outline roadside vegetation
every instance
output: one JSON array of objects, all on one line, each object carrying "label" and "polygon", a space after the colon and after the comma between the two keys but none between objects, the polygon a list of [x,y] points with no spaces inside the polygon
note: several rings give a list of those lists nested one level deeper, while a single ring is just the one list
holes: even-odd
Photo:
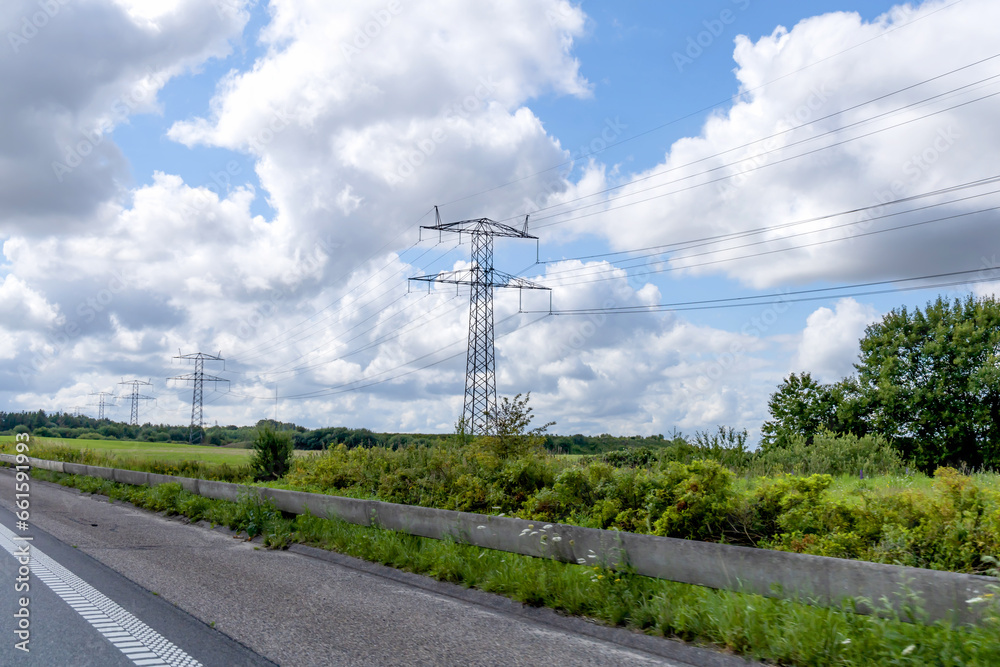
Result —
[{"label": "roadside vegetation", "polygon": [[[721,427],[713,432],[625,438],[548,435],[546,426],[533,427],[528,395],[501,401],[489,435],[471,437],[458,425],[452,435],[406,436],[343,428],[309,430],[262,421],[256,428],[234,433],[232,443],[254,449],[199,448],[197,460],[167,460],[159,456],[49,443],[32,430],[32,455],[43,458],[489,514],[950,571],[996,575],[1000,541],[1000,356],[1000,304],[991,299],[948,302],[939,300],[922,311],[894,311],[867,329],[854,377],[824,385],[805,373],[788,375],[772,396],[759,447],[748,447],[746,431]],[[286,517],[250,494],[237,504],[194,497],[172,484],[149,489],[37,471],[35,475],[195,520],[203,519],[262,537],[266,546],[279,549],[295,542],[311,544],[541,605],[656,634],[715,644],[741,654],[784,664],[1000,664],[1000,623],[994,614],[979,628],[926,627],[735,593],[728,593],[581,566],[490,551],[307,516]],[[240,453],[242,459],[210,462],[200,450]],[[997,590],[976,603],[995,604]],[[291,447],[310,451],[291,459]]]},{"label": "roadside vegetation", "polygon": [[281,548],[293,543],[312,545],[465,586],[503,595],[528,605],[543,606],[650,634],[708,645],[774,664],[805,665],[1000,665],[1000,618],[991,614],[982,626],[955,628],[943,623],[925,626],[902,622],[877,601],[866,601],[886,610],[890,618],[856,615],[848,607],[837,609],[813,607],[805,604],[652,579],[628,573],[617,573],[595,565],[576,565],[488,550],[306,515],[291,518],[282,515],[272,505],[248,494],[238,502],[211,500],[187,493],[176,483],[151,488],[129,486],[101,480],[36,470],[34,476],[156,511],[225,526],[259,539],[270,548]]}]

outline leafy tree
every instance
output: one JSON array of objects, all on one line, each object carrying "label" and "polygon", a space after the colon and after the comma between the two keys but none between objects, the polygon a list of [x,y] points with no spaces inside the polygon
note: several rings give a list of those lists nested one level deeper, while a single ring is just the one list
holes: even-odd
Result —
[{"label": "leafy tree", "polygon": [[824,431],[839,433],[863,431],[864,429],[855,415],[853,386],[849,379],[833,385],[819,383],[807,372],[799,374],[792,373],[786,378],[771,397],[768,404],[771,419],[762,425],[762,442],[764,449],[789,446],[796,437],[804,437],[807,445],[811,445],[815,436]]},{"label": "leafy tree", "polygon": [[856,364],[858,396],[862,415],[872,430],[885,436],[907,457],[926,470],[949,464],[1000,466],[1000,303],[995,298],[969,299],[950,302],[939,297],[922,311],[894,310],[868,328],[861,342],[860,362]]},{"label": "leafy tree", "polygon": [[492,430],[484,440],[486,447],[501,459],[521,456],[532,450],[539,450],[543,447],[545,431],[556,422],[550,422],[542,426],[529,429],[533,408],[528,406],[530,392],[525,395],[517,394],[513,399],[502,397],[495,414],[486,414]]},{"label": "leafy tree", "polygon": [[276,431],[268,422],[258,426],[253,442],[254,453],[251,459],[251,465],[255,472],[255,478],[260,481],[274,480],[283,477],[288,471],[291,465],[293,454],[293,444],[291,432],[285,431]]}]

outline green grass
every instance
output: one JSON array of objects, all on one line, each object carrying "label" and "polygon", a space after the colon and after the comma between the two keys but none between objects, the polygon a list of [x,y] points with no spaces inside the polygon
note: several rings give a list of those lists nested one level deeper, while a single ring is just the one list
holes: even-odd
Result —
[{"label": "green grass", "polygon": [[[249,462],[253,454],[253,450],[247,449],[192,445],[182,443],[76,439],[34,438],[44,447],[53,447],[60,446],[80,450],[87,449],[102,454],[125,459],[153,460],[173,463],[187,461],[194,461],[210,464],[227,463],[231,465],[241,465]],[[14,436],[0,436],[0,443],[14,442]],[[297,450],[295,455],[304,456],[314,452]]]},{"label": "green grass", "polygon": [[897,619],[856,615],[844,609],[825,609],[794,602],[675,583],[589,566],[567,564],[419,537],[306,515],[290,518],[282,515],[269,503],[247,496],[236,502],[210,500],[184,492],[178,483],[149,488],[134,487],[92,478],[68,476],[37,469],[35,476],[133,503],[141,507],[216,523],[263,538],[264,545],[278,549],[297,541],[462,585],[500,594],[529,605],[550,607],[569,614],[591,618],[606,624],[707,645],[756,659],[786,665],[1000,665],[1000,618],[991,614],[983,626],[956,628],[942,623],[926,626],[903,623]]}]

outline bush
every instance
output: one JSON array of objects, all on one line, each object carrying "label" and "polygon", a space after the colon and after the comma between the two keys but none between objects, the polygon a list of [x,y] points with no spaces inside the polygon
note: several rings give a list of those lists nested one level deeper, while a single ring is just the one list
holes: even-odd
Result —
[{"label": "bush", "polygon": [[293,443],[291,433],[284,431],[276,431],[269,425],[265,424],[259,427],[253,442],[254,454],[251,460],[251,466],[258,481],[267,481],[279,479],[287,473],[291,465],[293,454]]},{"label": "bush", "polygon": [[856,436],[849,434],[840,436],[826,432],[816,435],[810,446],[803,436],[793,436],[785,447],[774,447],[760,453],[747,467],[747,471],[757,475],[772,475],[786,473],[801,475],[826,474],[831,475],[860,474],[862,470],[867,475],[897,475],[905,471],[906,465],[898,452],[882,437],[877,435]]},{"label": "bush", "polygon": [[649,493],[647,507],[654,534],[666,536],[701,540],[718,538],[732,509],[735,495],[732,489],[733,474],[715,461],[696,461],[689,465],[670,462],[663,477],[655,481],[658,488]]}]

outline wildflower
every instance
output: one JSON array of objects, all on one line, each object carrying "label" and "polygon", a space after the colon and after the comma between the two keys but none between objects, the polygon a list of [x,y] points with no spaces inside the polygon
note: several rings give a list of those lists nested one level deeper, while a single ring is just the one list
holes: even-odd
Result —
[{"label": "wildflower", "polygon": [[845,639],[841,642],[839,642],[843,645],[847,645],[851,643],[851,641],[848,637],[847,639]]},{"label": "wildflower", "polygon": [[537,534],[538,534],[539,531],[532,531],[529,536],[533,536]]},{"label": "wildflower", "polygon": [[578,564],[582,564],[581,565],[586,563],[586,560],[583,558],[577,558],[576,560]]},{"label": "wildflower", "polygon": [[913,651],[916,647],[912,644],[903,649],[902,654],[903,655],[907,655]]},{"label": "wildflower", "polygon": [[505,515],[505,513],[501,513],[497,516],[502,517],[506,516]]},{"label": "wildflower", "polygon": [[553,542],[557,542],[561,541],[562,538],[559,536],[553,536],[552,540]]},{"label": "wildflower", "polygon": [[486,526],[484,525],[480,525],[476,528],[479,530],[485,530],[486,528]]},{"label": "wildflower", "polygon": [[547,524],[541,529],[543,530],[547,530],[552,528],[552,524]]},{"label": "wildflower", "polygon": [[597,579],[603,579],[604,577],[604,575],[598,575]]},{"label": "wildflower", "polygon": [[616,580],[615,578],[615,583],[620,583],[622,579],[618,578]]},{"label": "wildflower", "polygon": [[984,597],[975,597],[966,601],[967,604],[974,604],[979,603],[985,601]]}]

